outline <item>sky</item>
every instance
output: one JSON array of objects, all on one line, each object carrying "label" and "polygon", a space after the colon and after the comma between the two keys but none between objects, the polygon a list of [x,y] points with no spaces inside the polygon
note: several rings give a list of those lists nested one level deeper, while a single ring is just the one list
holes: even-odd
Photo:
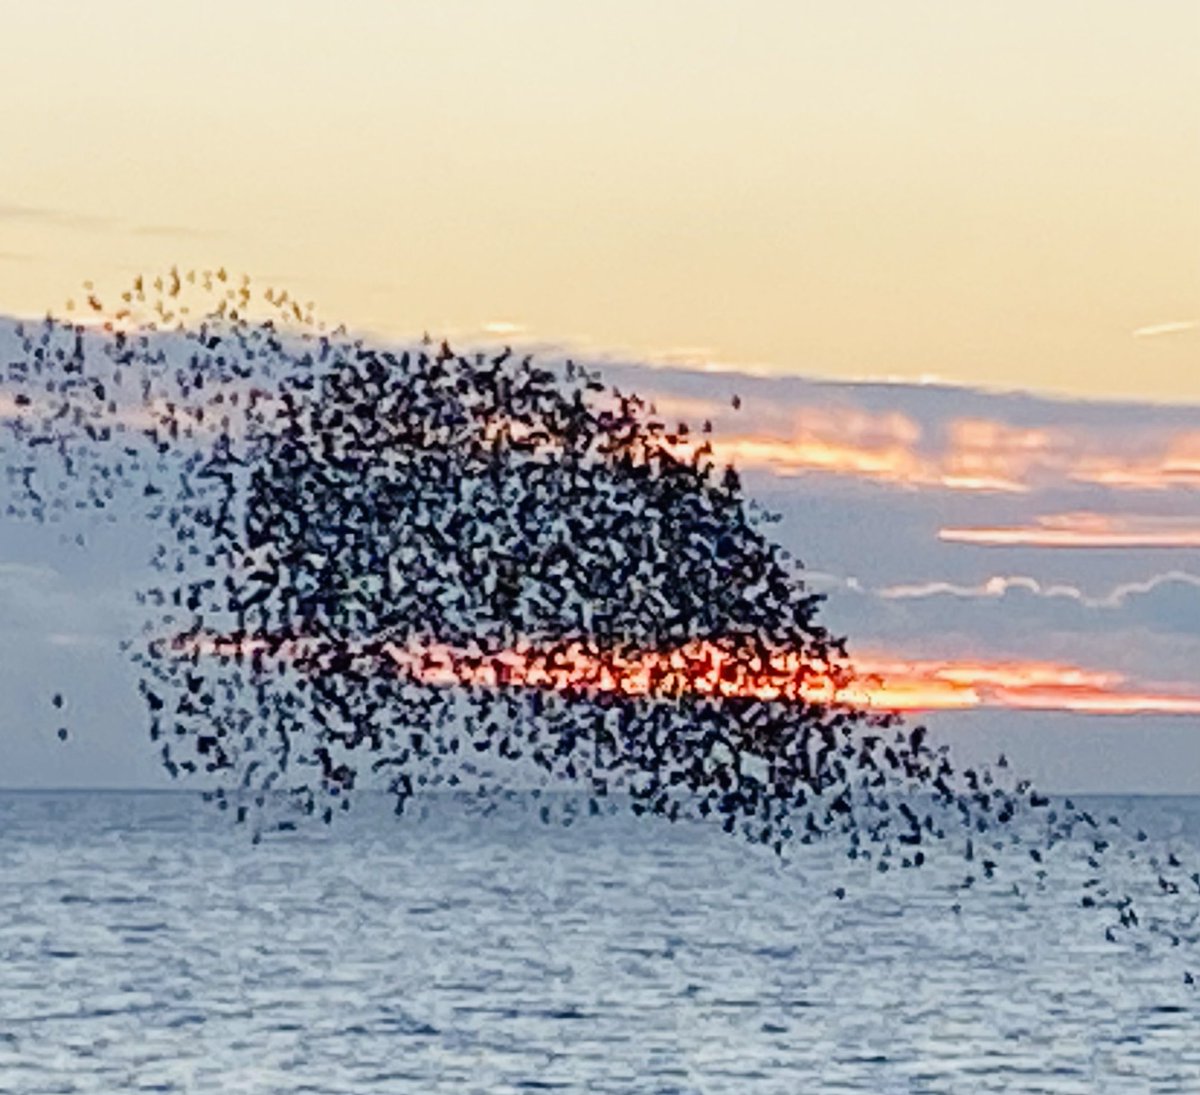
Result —
[{"label": "sky", "polygon": [[[802,560],[859,662],[969,755],[1006,751],[1046,785],[1067,790],[1200,791],[1200,6],[1192,2],[791,2],[568,5],[537,2],[155,4],[130,0],[98,5],[0,3],[5,39],[0,92],[0,318],[56,311],[89,278],[103,291],[170,263],[246,270],[358,330],[398,339],[428,330],[459,342],[514,340],[553,358],[572,352],[684,421],[714,420],[717,452],[744,470],[750,491],[783,517],[775,532]],[[153,784],[163,778],[140,733],[145,718],[117,642],[139,623],[129,596],[144,562],[135,528],[98,533],[86,551],[0,516],[0,785]],[[71,742],[62,746],[46,698],[66,675],[73,686]]]},{"label": "sky", "polygon": [[745,7],[699,0],[583,5],[534,0],[346,3],[115,0],[99,6],[51,0],[0,5],[5,44],[0,74],[0,303],[8,314],[42,314],[88,279],[122,285],[136,268],[222,263],[285,286],[351,326],[399,336],[432,329],[469,335],[497,323],[580,348],[834,378],[937,376],[956,383],[1200,402],[1200,8],[1191,0],[862,1],[853,5],[766,0]]},{"label": "sky", "polygon": [[[740,468],[748,496],[779,517],[766,531],[804,564],[804,581],[827,597],[820,619],[845,637],[862,687],[851,698],[927,721],[962,760],[993,761],[1003,752],[1022,774],[1051,789],[1076,792],[1200,793],[1200,406],[1069,399],[930,384],[830,381],[658,366],[611,356],[594,362],[609,383],[642,395],[665,422],[711,423],[715,459]],[[0,785],[162,785],[134,673],[119,644],[138,635],[142,620],[132,592],[154,581],[147,567],[147,530],[120,513],[111,526],[83,519],[45,527],[8,518],[0,523],[0,724],[5,740]],[[0,356],[16,354],[11,322],[0,321]],[[0,398],[0,421],[21,413]],[[68,698],[64,713],[50,703],[57,691]],[[66,745],[55,736],[60,724],[71,730]],[[562,359],[547,351],[538,359],[551,366]]]}]

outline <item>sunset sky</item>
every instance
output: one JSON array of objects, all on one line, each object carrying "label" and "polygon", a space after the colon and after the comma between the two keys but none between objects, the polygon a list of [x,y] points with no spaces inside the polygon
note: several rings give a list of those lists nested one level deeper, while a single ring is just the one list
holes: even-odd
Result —
[{"label": "sunset sky", "polygon": [[98,6],[51,0],[3,5],[4,51],[0,87],[0,307],[34,315],[59,304],[85,279],[122,284],[134,270],[171,262],[225,264],[286,286],[349,325],[384,333],[479,332],[489,325],[570,346],[821,377],[936,376],[963,383],[1200,402],[1200,8],[1191,0],[1006,0],[821,3],[772,0],[741,6],[699,0],[581,5],[539,0],[345,3],[115,0]]},{"label": "sunset sky", "polygon": [[[702,1],[585,5],[540,2],[156,3],[122,0],[94,6],[49,1],[0,5],[0,362],[14,348],[11,319],[59,309],[87,278],[113,293],[142,270],[219,264],[285,288],[335,322],[397,340],[431,331],[460,343],[511,341],[592,361],[670,418],[714,421],[716,455],[744,469],[750,492],[783,515],[776,534],[804,561],[863,669],[892,682],[887,701],[924,711],[980,756],[1006,748],[1055,787],[1200,791],[1200,6],[1191,0],[1099,0],[720,4]],[[21,738],[0,783],[151,781],[155,760],[114,745],[142,715],[114,644],[136,621],[127,602],[141,541],[117,529],[86,561],[49,533],[0,519],[0,731]],[[65,751],[48,741],[44,695],[65,671],[94,708],[97,734]],[[0,422],[16,413],[0,389]]]}]

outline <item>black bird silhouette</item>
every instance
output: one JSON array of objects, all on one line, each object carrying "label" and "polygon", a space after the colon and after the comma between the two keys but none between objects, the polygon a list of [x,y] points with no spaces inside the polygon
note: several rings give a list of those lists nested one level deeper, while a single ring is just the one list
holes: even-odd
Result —
[{"label": "black bird silhouette", "polygon": [[[1140,924],[1131,900],[1112,901],[1097,880],[1119,830],[1066,800],[1058,808],[1026,782],[1003,783],[1009,762],[963,768],[921,728],[838,699],[853,674],[843,641],[825,628],[801,567],[767,537],[732,468],[715,467],[705,447],[680,456],[687,423],[670,432],[641,398],[608,387],[597,374],[569,361],[554,371],[504,351],[464,355],[426,333],[417,347],[397,352],[322,326],[284,290],[257,292],[225,271],[172,269],[165,277],[137,278],[121,299],[129,330],[91,330],[52,319],[20,329],[21,353],[2,373],[20,413],[7,422],[12,517],[57,523],[82,513],[110,521],[119,501],[148,522],[154,582],[139,592],[148,628],[128,646],[148,709],[150,739],[172,777],[202,772],[219,783],[212,796],[240,818],[260,817],[272,802],[330,822],[363,788],[385,787],[401,812],[420,793],[447,787],[492,799],[512,786],[581,788],[589,814],[621,808],[671,821],[707,820],[775,851],[833,837],[876,871],[923,866],[925,845],[955,836],[990,881],[1007,868],[1001,849],[1023,843],[1043,879],[1050,849],[1087,830],[1085,907],[1108,909],[1126,929]],[[541,800],[544,818],[570,824],[576,813]],[[1178,880],[1157,872],[1161,895],[1179,896]],[[192,307],[191,291],[211,294],[207,307]],[[1045,824],[1037,838],[1021,826],[1035,817]],[[46,465],[58,460],[64,474],[47,482]],[[251,323],[247,314],[264,306],[273,318]],[[104,311],[102,299],[86,285],[92,310]]]}]

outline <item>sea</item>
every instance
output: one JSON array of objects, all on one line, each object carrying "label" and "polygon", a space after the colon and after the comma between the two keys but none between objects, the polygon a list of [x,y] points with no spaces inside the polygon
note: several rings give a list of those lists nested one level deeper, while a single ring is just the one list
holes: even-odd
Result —
[{"label": "sea", "polygon": [[[1107,914],[1081,906],[1087,848],[1054,848],[1039,881],[1016,853],[1001,858],[995,877],[963,890],[963,856],[950,848],[913,870],[848,859],[833,841],[774,853],[708,826],[620,814],[594,817],[556,808],[546,824],[539,803],[519,794],[497,806],[443,795],[397,818],[384,801],[363,801],[329,827],[308,822],[261,839],[197,795],[162,793],[0,793],[0,1091],[7,1095],[78,1092],[419,1093],[609,1092],[618,1095],[815,1095],[915,1093],[1200,1093],[1200,996],[1184,981],[1190,965],[1200,981],[1200,946],[1134,931],[1106,941]],[[1158,845],[1200,862],[1200,800],[1123,798],[1079,803],[1147,831],[1146,855]],[[1155,894],[1151,876],[1142,913],[1161,900],[1195,916],[1197,898]],[[1119,852],[1113,884],[1135,886],[1144,869]]]}]

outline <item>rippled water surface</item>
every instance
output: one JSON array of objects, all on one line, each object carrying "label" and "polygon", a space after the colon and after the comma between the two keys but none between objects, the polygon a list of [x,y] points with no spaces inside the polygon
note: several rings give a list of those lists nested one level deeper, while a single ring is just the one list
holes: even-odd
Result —
[{"label": "rippled water surface", "polygon": [[[401,821],[370,807],[327,830],[315,825],[252,846],[246,830],[189,795],[10,794],[0,796],[0,1092],[509,1092],[539,1090],[630,1093],[1047,1092],[1200,1092],[1200,999],[1182,983],[1197,948],[1106,943],[1099,915],[1082,909],[1068,849],[1042,891],[1008,879],[963,897],[953,890],[964,865],[948,854],[920,871],[877,872],[823,848],[805,848],[786,864],[713,830],[624,817],[547,826],[519,808],[486,818],[450,800]],[[1200,801],[1130,801],[1105,803],[1200,858]]]}]

